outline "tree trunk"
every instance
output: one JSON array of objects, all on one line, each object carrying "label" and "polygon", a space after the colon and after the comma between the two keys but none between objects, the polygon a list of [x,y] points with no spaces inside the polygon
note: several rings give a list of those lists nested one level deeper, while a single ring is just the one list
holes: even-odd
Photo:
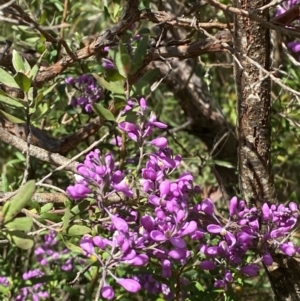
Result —
[{"label": "tree trunk", "polygon": [[[237,103],[238,117],[237,124],[239,145],[238,143],[238,161],[239,181],[240,189],[249,206],[256,206],[259,210],[264,202],[277,203],[273,180],[271,175],[270,152],[271,142],[270,105],[270,80],[261,69],[254,65],[253,61],[257,62],[263,69],[269,70],[270,62],[270,37],[269,30],[260,24],[240,15],[236,15],[235,20],[234,46],[237,51],[236,55],[235,70],[235,77],[237,93]],[[266,269],[268,275],[277,301],[300,300],[299,290],[300,286],[297,279],[300,275],[299,270],[299,263],[294,259],[281,254],[277,254],[273,251],[274,264]],[[269,3],[269,0],[236,0],[236,7],[251,12]],[[257,16],[267,21],[269,18],[268,8],[264,12],[256,11]],[[260,234],[264,234],[265,230],[262,226]]]}]

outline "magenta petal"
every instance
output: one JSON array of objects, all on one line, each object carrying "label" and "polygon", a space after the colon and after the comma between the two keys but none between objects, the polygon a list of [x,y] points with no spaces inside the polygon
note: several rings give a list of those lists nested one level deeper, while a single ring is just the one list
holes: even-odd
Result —
[{"label": "magenta petal", "polygon": [[186,247],[186,243],[185,242],[182,238],[178,237],[172,237],[171,236],[170,241],[174,247],[179,248],[184,248]]},{"label": "magenta petal", "polygon": [[112,287],[107,285],[105,285],[101,290],[101,294],[104,299],[111,300],[113,299],[115,294],[114,295],[114,291]]},{"label": "magenta petal", "polygon": [[250,264],[246,266],[241,269],[241,272],[248,276],[252,277],[257,275],[257,274],[259,270],[259,266],[254,264]]},{"label": "magenta petal", "polygon": [[156,206],[161,206],[163,202],[164,201],[160,198],[156,196],[151,194],[148,199],[148,201],[152,204]]},{"label": "magenta petal", "polygon": [[205,270],[212,270],[216,268],[216,265],[214,264],[215,263],[209,260],[205,260],[200,263],[200,267]]},{"label": "magenta petal", "polygon": [[146,215],[141,218],[141,224],[144,228],[150,232],[151,231],[154,229],[154,220],[151,216],[147,215]]},{"label": "magenta petal", "polygon": [[102,249],[103,251],[106,247],[106,245],[103,239],[99,236],[95,236],[94,238],[93,236],[93,241],[94,245]]},{"label": "magenta petal", "polygon": [[291,202],[290,204],[289,202],[289,206],[290,210],[294,212],[294,211],[298,211],[298,206],[295,202]]},{"label": "magenta petal", "polygon": [[94,246],[92,237],[88,235],[84,235],[86,236],[83,236],[79,243],[79,246],[85,251],[89,254],[93,254],[94,252]]},{"label": "magenta petal", "polygon": [[208,198],[204,200],[201,204],[201,210],[207,214],[209,215],[213,215],[214,213],[214,205],[212,201]]},{"label": "magenta petal", "polygon": [[110,215],[111,220],[115,227],[118,231],[128,232],[129,227],[128,226],[127,222],[123,219],[119,217],[112,215]]},{"label": "magenta petal", "polygon": [[125,263],[130,265],[137,266],[143,266],[147,264],[149,260],[148,256],[144,254],[140,254],[134,257],[134,258],[130,260],[126,260]]},{"label": "magenta petal", "polygon": [[166,148],[168,144],[168,142],[166,138],[164,137],[158,137],[156,138],[150,142],[151,144],[160,148]]},{"label": "magenta petal", "polygon": [[161,232],[157,230],[153,230],[152,232],[151,230],[150,237],[155,241],[163,241],[167,240],[166,236]]},{"label": "magenta petal", "polygon": [[234,197],[230,200],[229,207],[229,212],[231,216],[235,216],[233,215],[237,214],[237,210],[238,200],[236,196]]},{"label": "magenta petal", "polygon": [[172,258],[178,260],[184,259],[188,257],[189,255],[189,251],[188,253],[186,249],[174,249],[176,250],[172,250],[167,254]]},{"label": "magenta petal", "polygon": [[116,281],[123,287],[123,288],[129,292],[135,293],[139,291],[141,288],[141,286],[137,280],[131,279],[121,278]]},{"label": "magenta petal", "polygon": [[295,254],[296,250],[293,243],[291,242],[287,243],[284,243],[279,246],[279,249],[284,253],[289,256],[293,256]]},{"label": "magenta petal", "polygon": [[262,207],[263,219],[264,221],[268,221],[271,217],[272,212],[267,203],[264,203]]},{"label": "magenta petal", "polygon": [[163,198],[168,195],[168,194],[170,190],[170,182],[167,180],[163,181],[162,181],[159,186],[160,194],[161,197]]},{"label": "magenta petal", "polygon": [[236,239],[234,235],[230,232],[226,231],[225,238],[226,236],[226,240],[228,244],[228,246],[229,246],[233,247],[231,246],[235,245],[236,241]]},{"label": "magenta petal", "polygon": [[184,235],[190,234],[197,230],[198,226],[196,222],[195,221],[191,221],[187,223],[184,226],[184,228],[182,232],[181,231],[181,236],[186,236]]},{"label": "magenta petal", "polygon": [[264,264],[269,266],[273,264],[273,259],[271,255],[269,254],[271,253],[265,253],[263,256],[262,260]]},{"label": "magenta petal", "polygon": [[218,225],[212,224],[208,225],[207,228],[208,232],[213,233],[220,233],[222,230],[224,228]]},{"label": "magenta petal", "polygon": [[126,251],[126,253],[122,258],[123,261],[129,261],[133,259],[137,256],[136,253],[136,251],[132,249],[130,249]]},{"label": "magenta petal", "polygon": [[126,132],[133,132],[137,129],[136,128],[135,124],[128,122],[120,122],[122,123],[118,123],[120,124],[118,125],[120,129]]}]

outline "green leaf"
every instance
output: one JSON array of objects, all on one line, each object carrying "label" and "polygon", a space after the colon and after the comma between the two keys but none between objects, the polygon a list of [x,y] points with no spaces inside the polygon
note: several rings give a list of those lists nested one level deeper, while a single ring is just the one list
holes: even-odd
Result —
[{"label": "green leaf", "polygon": [[93,111],[99,116],[106,120],[111,121],[115,121],[115,117],[114,116],[109,110],[105,108],[99,103],[96,103],[92,104]]},{"label": "green leaf", "polygon": [[90,202],[88,200],[84,200],[79,203],[79,204],[74,206],[71,210],[72,215],[76,215],[86,212],[86,209],[90,206]]},{"label": "green leaf", "polygon": [[131,71],[131,74],[134,74],[142,65],[147,52],[149,37],[150,36],[143,36],[139,42],[136,50],[134,54],[133,61],[133,67]]},{"label": "green leaf", "polygon": [[90,233],[91,231],[92,230],[88,227],[83,225],[74,225],[70,226],[67,230],[67,234],[74,235],[79,235],[79,236]]},{"label": "green leaf", "polygon": [[29,74],[30,79],[34,79],[39,69],[39,67],[36,63],[31,70],[30,72],[30,76]]},{"label": "green leaf", "polygon": [[32,69],[31,68],[31,67],[26,59],[24,59],[25,74],[31,74]]},{"label": "green leaf", "polygon": [[0,90],[0,102],[4,103],[5,104],[19,108],[24,107],[24,106],[21,101],[22,100],[15,99],[17,98],[12,98],[12,97],[7,95],[4,91]]},{"label": "green leaf", "polygon": [[124,90],[122,82],[118,81],[119,82],[110,82],[106,81],[103,77],[98,75],[94,73],[92,74],[99,84],[106,89],[114,93],[119,94],[124,94]]},{"label": "green leaf", "polygon": [[43,205],[40,210],[41,215],[42,214],[47,212],[53,208],[53,203],[50,203]]},{"label": "green leaf", "polygon": [[124,80],[124,77],[121,75],[120,74],[116,69],[104,69],[104,74],[106,79],[110,82],[114,82],[122,80]]},{"label": "green leaf", "polygon": [[17,230],[21,231],[28,232],[31,230],[33,223],[32,219],[29,217],[18,217],[7,223],[5,225],[6,228],[12,230]]},{"label": "green leaf", "polygon": [[4,111],[0,110],[0,116],[1,114],[4,118],[13,123],[25,123],[25,121],[20,119],[16,117],[11,115],[8,113]]},{"label": "green leaf", "polygon": [[20,55],[16,50],[13,50],[12,55],[12,63],[16,72],[24,72],[25,74],[25,68],[23,59]]},{"label": "green leaf", "polygon": [[68,241],[64,241],[65,244],[68,249],[76,253],[78,253],[82,254],[83,252],[83,251],[79,246],[75,245],[72,243]]},{"label": "green leaf", "polygon": [[8,181],[7,177],[5,173],[2,173],[1,176],[1,191],[6,192],[8,192]]},{"label": "green leaf", "polygon": [[62,219],[63,223],[62,229],[60,230],[64,231],[69,227],[69,223],[72,215],[71,216],[71,212],[70,207],[68,207],[65,209],[65,213]]},{"label": "green leaf", "polygon": [[1,68],[0,69],[0,83],[1,83],[9,87],[16,88],[20,89],[18,85],[12,76]]},{"label": "green leaf", "polygon": [[12,243],[16,245],[18,247],[22,249],[27,250],[32,248],[34,244],[34,242],[33,238],[27,235],[23,231],[19,231],[18,230],[14,231],[9,231],[7,235],[8,240]]},{"label": "green leaf", "polygon": [[151,83],[160,78],[160,73],[161,75],[159,68],[154,68],[148,72],[140,79],[133,85],[131,92],[131,96],[134,95],[149,95],[151,91]]},{"label": "green leaf", "polygon": [[15,77],[14,78],[21,90],[26,93],[28,92],[31,86],[31,79],[24,74],[25,73],[19,72],[15,75]]},{"label": "green leaf", "polygon": [[131,58],[129,55],[126,47],[120,39],[118,50],[119,50],[115,55],[114,61],[119,72],[124,78],[127,78],[127,76],[130,72],[132,65]]},{"label": "green leaf", "polygon": [[4,213],[4,223],[6,223],[12,220],[26,205],[31,199],[35,191],[35,182],[34,180],[30,180],[23,186],[18,190],[17,194],[8,201],[9,205],[7,209]]},{"label": "green leaf", "polygon": [[40,219],[43,220],[47,220],[45,219],[55,222],[61,222],[61,217],[59,215],[52,213],[47,212],[49,213],[44,213],[40,215]]}]

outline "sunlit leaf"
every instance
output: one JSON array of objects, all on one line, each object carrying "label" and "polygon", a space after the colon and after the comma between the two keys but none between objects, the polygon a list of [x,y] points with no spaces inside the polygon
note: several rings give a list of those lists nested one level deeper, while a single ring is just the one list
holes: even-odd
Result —
[{"label": "sunlit leaf", "polygon": [[147,52],[149,37],[150,36],[143,36],[139,42],[137,48],[134,53],[133,62],[133,67],[131,71],[132,75],[134,73],[141,67]]},{"label": "sunlit leaf", "polygon": [[15,196],[10,199],[7,203],[9,204],[5,212],[3,210],[4,216],[4,223],[6,223],[12,220],[26,205],[31,199],[35,191],[35,181],[33,180],[29,180],[25,185],[20,188]]},{"label": "sunlit leaf", "polygon": [[0,90],[0,102],[4,103],[5,104],[19,108],[25,107],[24,106],[21,101],[17,99],[7,95],[4,91]]},{"label": "sunlit leaf", "polygon": [[25,123],[25,121],[20,119],[16,117],[11,115],[8,113],[4,111],[0,110],[0,116],[1,114],[4,118],[13,123]]},{"label": "sunlit leaf", "polygon": [[14,88],[19,88],[19,87],[14,78],[9,73],[5,71],[1,68],[0,69],[0,83],[1,83],[9,87]]},{"label": "sunlit leaf", "polygon": [[21,231],[28,232],[31,230],[33,223],[32,218],[25,216],[27,217],[20,217],[16,218],[11,221],[6,223],[5,226],[8,229],[13,230],[17,230]]},{"label": "sunlit leaf", "polygon": [[8,240],[12,243],[16,245],[18,247],[22,249],[27,250],[32,248],[34,244],[34,241],[32,237],[28,236],[25,232],[16,230],[14,231],[9,231],[7,235]]},{"label": "sunlit leaf", "polygon": [[98,103],[96,103],[92,105],[93,111],[99,116],[106,120],[111,121],[115,121],[115,118],[113,114],[107,109],[102,106],[102,104]]},{"label": "sunlit leaf", "polygon": [[62,229],[60,230],[64,231],[68,228],[72,214],[71,213],[70,207],[67,207],[65,210],[65,211],[64,215],[62,219],[63,223]]},{"label": "sunlit leaf", "polygon": [[77,235],[81,236],[85,234],[87,234],[91,232],[91,229],[88,227],[84,225],[73,225],[71,226],[67,229],[67,233],[71,235]]},{"label": "sunlit leaf", "polygon": [[12,54],[12,63],[16,72],[24,72],[25,74],[25,68],[23,59],[17,51],[13,49]]},{"label": "sunlit leaf", "polygon": [[45,213],[49,211],[53,208],[53,203],[48,203],[44,205],[43,205],[40,210],[41,215],[42,214]]},{"label": "sunlit leaf", "polygon": [[124,94],[124,90],[122,82],[118,81],[119,82],[110,82],[106,81],[103,77],[98,75],[94,73],[92,74],[99,84],[106,89],[117,94]]},{"label": "sunlit leaf", "polygon": [[24,74],[25,73],[19,72],[15,75],[15,77],[14,78],[20,88],[23,92],[28,92],[31,86],[31,79]]}]

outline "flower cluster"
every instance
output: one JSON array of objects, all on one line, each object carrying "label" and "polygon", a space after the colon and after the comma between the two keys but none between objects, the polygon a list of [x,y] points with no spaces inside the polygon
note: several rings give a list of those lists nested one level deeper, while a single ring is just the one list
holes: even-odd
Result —
[{"label": "flower cluster", "polygon": [[[211,236],[217,235],[219,239],[217,244],[204,243],[200,245],[200,251],[207,258],[199,265],[206,270],[213,270],[218,268],[223,275],[223,279],[217,279],[215,283],[216,287],[226,288],[227,284],[233,281],[233,276],[228,269],[229,266],[248,276],[255,276],[259,270],[259,266],[255,264],[250,264],[242,267],[243,259],[247,251],[255,247],[257,241],[260,240],[260,251],[262,262],[266,265],[273,265],[273,259],[269,251],[279,248],[286,255],[291,256],[300,251],[292,242],[288,241],[289,234],[295,225],[298,217],[298,208],[296,203],[292,202],[287,207],[282,204],[278,206],[264,203],[261,212],[256,208],[248,208],[245,201],[236,199],[238,197],[234,197],[230,200],[229,209],[229,219],[226,225],[222,225],[214,213],[214,205],[212,201],[208,199],[204,200],[200,205],[203,212],[215,219],[215,223],[211,223],[206,227]],[[238,226],[238,230],[231,232],[232,223]],[[197,205],[195,210],[198,210]]]},{"label": "flower cluster", "polygon": [[77,167],[76,184],[67,188],[67,193],[74,199],[81,199],[89,195],[94,194],[98,200],[104,200],[111,194],[117,192],[121,192],[130,197],[134,196],[132,190],[129,188],[127,179],[121,171],[116,168],[112,154],[108,153],[104,156],[102,156],[100,150],[96,150],[91,152],[87,155],[83,164],[79,164]]},{"label": "flower cluster", "polygon": [[[187,261],[200,262],[194,269],[217,270],[214,286],[225,290],[237,275],[256,276],[260,267],[255,263],[245,263],[245,256],[260,243],[259,260],[270,266],[273,262],[271,254],[276,247],[285,254],[291,256],[300,251],[289,239],[289,234],[295,225],[298,215],[298,209],[296,203],[291,203],[287,206],[281,205],[264,204],[261,210],[248,207],[245,201],[232,197],[229,206],[229,218],[224,223],[224,218],[216,216],[213,202],[208,198],[196,204],[201,188],[194,184],[194,177],[188,172],[179,173],[181,156],[173,154],[165,137],[149,138],[155,128],[165,129],[166,125],[157,120],[155,114],[149,112],[145,99],[141,98],[138,102],[130,99],[123,111],[124,116],[129,113],[136,112],[136,122],[123,121],[117,126],[132,140],[137,143],[140,151],[136,178],[139,182],[139,193],[147,202],[146,211],[136,211],[124,204],[111,204],[103,208],[102,200],[109,198],[113,192],[121,192],[130,199],[134,194],[123,173],[117,167],[112,154],[108,153],[103,156],[99,150],[94,150],[87,155],[83,164],[79,164],[77,168],[76,184],[67,188],[69,195],[76,200],[88,197],[92,197],[98,201],[99,209],[108,216],[101,221],[105,234],[89,235],[83,236],[79,244],[84,254],[98,263],[102,270],[102,297],[110,300],[114,298],[114,288],[108,278],[113,279],[126,290],[133,293],[143,289],[151,293],[162,293],[167,298],[173,298],[170,282],[176,269],[184,265]],[[155,277],[140,274],[120,278],[116,276],[116,271],[121,264],[138,268],[149,266],[154,260],[161,269],[161,277],[167,281],[157,283]],[[103,251],[110,256],[102,256]],[[144,153],[144,147],[150,150]]]},{"label": "flower cluster", "polygon": [[78,106],[85,110],[85,112],[90,113],[92,112],[92,104],[93,104],[100,100],[103,96],[103,91],[98,85],[96,81],[92,75],[87,74],[83,74],[77,78],[70,77],[65,80],[66,83],[71,85],[77,89],[80,93],[80,97],[73,97],[71,103],[72,107],[78,107]]},{"label": "flower cluster", "polygon": [[[298,0],[287,0],[282,3],[282,5],[278,6],[276,16],[280,15],[284,13],[290,9],[294,6],[300,3],[300,1]],[[300,41],[292,41],[287,43],[287,47],[293,52],[295,53],[299,53],[300,51]],[[300,61],[300,58],[299,59]]]},{"label": "flower cluster", "polygon": [[58,245],[58,240],[56,239],[56,235],[55,231],[50,231],[49,233],[45,235],[44,239],[44,243],[35,249],[34,254],[35,252],[37,262],[38,262],[43,266],[55,262],[55,263],[62,262],[61,267],[62,271],[68,271],[72,270],[73,267],[72,262],[72,258],[70,257],[65,261],[63,257],[64,255],[69,253],[69,249],[59,250],[57,249]]},{"label": "flower cluster", "polygon": [[[44,283],[38,283],[31,286],[24,287],[20,290],[18,294],[14,299],[14,301],[26,301],[29,297],[31,300],[35,300],[37,301],[41,299],[48,300],[49,296],[48,292],[46,291],[44,287]],[[35,269],[30,271],[23,274],[23,280],[28,280],[34,278],[39,278],[45,274],[39,269]]]}]

